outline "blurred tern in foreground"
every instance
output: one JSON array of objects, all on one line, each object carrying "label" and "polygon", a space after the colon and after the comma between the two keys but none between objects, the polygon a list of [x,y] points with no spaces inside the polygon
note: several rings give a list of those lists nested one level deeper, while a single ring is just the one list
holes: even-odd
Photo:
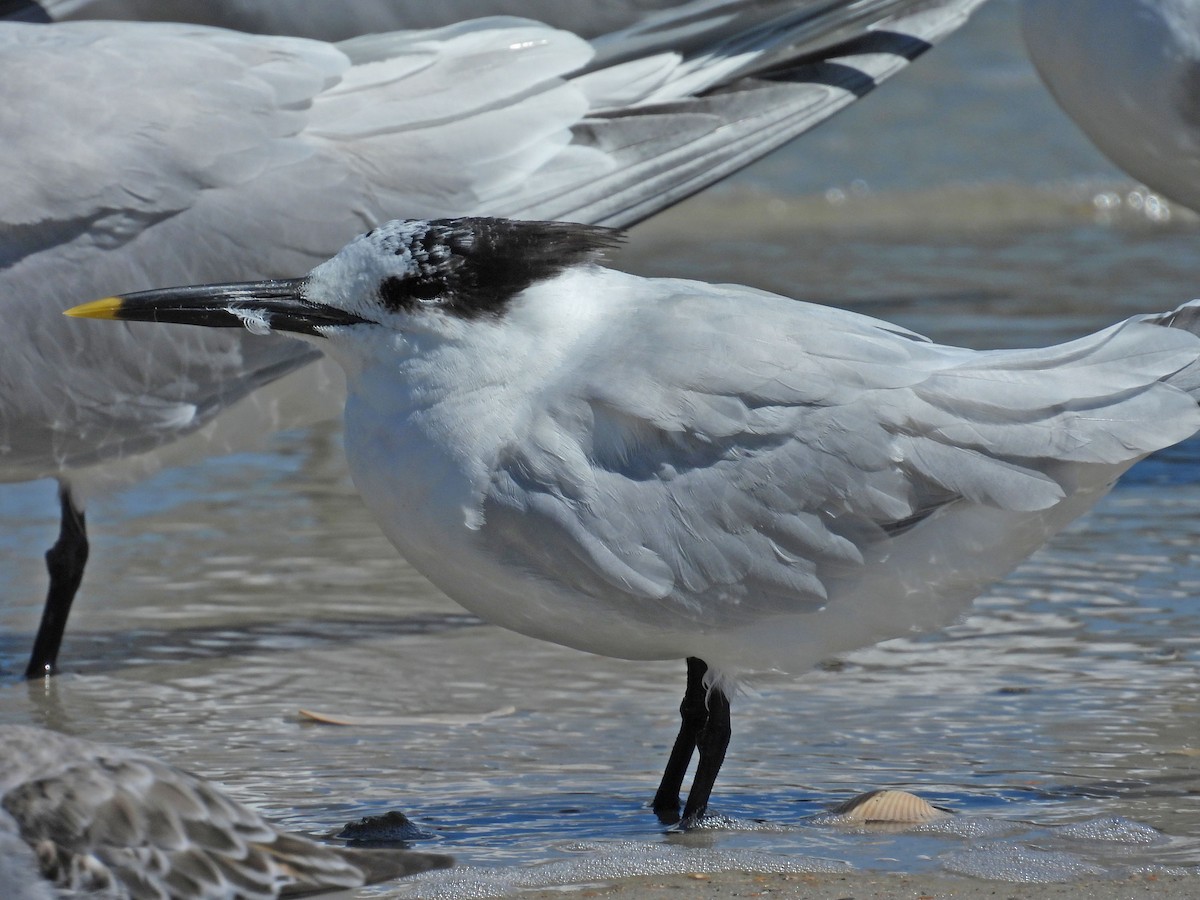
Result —
[{"label": "blurred tern in foreground", "polygon": [[38,728],[0,725],[0,885],[7,900],[43,900],[63,895],[48,886],[87,897],[240,898],[252,900],[344,890],[452,865],[449,856],[395,849],[359,850],[319,844],[307,838],[281,831],[203,779],[134,750],[98,744]]},{"label": "blurred tern in foreground", "polygon": [[949,623],[981,592],[1098,500],[1131,464],[1200,430],[1200,300],[1163,315],[1137,317],[1080,340],[1044,349],[982,352],[940,345],[878,320],[738,286],[642,278],[603,268],[595,260],[619,240],[610,230],[578,225],[474,219],[391,222],[353,241],[332,259],[299,280],[170,289],[98,301],[71,311],[76,316],[237,327],[299,335],[342,364],[348,383],[344,441],[354,482],[391,541],[418,570],[469,611],[517,632],[603,655],[639,659],[688,659],[682,726],[653,806],[664,822],[678,819],[681,782],[695,748],[700,761],[682,817],[685,827],[702,818],[730,736],[729,698],[738,676],[761,669],[802,671],[834,653]]},{"label": "blurred tern in foreground", "polygon": [[291,341],[261,342],[231,333],[172,334],[132,326],[96,340],[58,312],[106,290],[133,291],[167,283],[274,277],[310,268],[394,209],[425,217],[489,214],[627,225],[639,221],[743,167],[863,96],[957,27],[982,0],[739,0],[682,7],[594,44],[538,23],[514,19],[477,20],[432,31],[377,34],[335,44],[162,23],[82,22],[32,26],[0,22],[0,125],[7,161],[0,173],[0,301],[6,330],[0,340],[0,481],[58,479],[63,530],[49,555],[50,590],[26,675],[52,672],[87,555],[84,500],[96,487],[129,480],[166,464],[250,446],[272,431],[338,415],[341,394],[313,348]]},{"label": "blurred tern in foreground", "polygon": [[1200,0],[1022,0],[1022,32],[1030,58],[1055,99],[1102,153],[1126,172],[1165,197],[1200,213]]}]

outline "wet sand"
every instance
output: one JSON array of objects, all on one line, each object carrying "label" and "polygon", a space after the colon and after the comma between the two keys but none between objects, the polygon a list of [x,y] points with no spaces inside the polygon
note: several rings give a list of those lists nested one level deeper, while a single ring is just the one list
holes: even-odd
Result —
[{"label": "wet sand", "polygon": [[769,898],[773,900],[942,900],[949,897],[964,900],[1054,900],[1058,898],[1092,898],[1098,900],[1136,900],[1140,898],[1194,898],[1200,894],[1200,877],[1149,875],[1117,880],[1090,880],[1066,883],[1011,883],[952,877],[938,874],[922,875],[867,873],[759,874],[731,872],[674,876],[643,876],[585,885],[570,885],[556,890],[520,891],[521,900],[548,900],[566,895],[576,898],[625,898],[641,900],[675,900],[679,898]]}]

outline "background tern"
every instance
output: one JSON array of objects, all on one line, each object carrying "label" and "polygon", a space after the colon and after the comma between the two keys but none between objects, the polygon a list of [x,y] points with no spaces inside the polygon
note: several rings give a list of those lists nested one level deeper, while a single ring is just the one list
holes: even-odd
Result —
[{"label": "background tern", "polygon": [[[10,16],[42,22],[96,19],[147,21],[170,21],[217,26],[253,33],[297,36],[336,41],[363,34],[423,27],[436,27],[489,15],[514,15],[534,19],[590,38],[631,26],[656,11],[684,6],[679,0],[605,0],[601,3],[564,3],[559,0],[442,0],[436,4],[421,0],[359,0],[346,4],[331,4],[324,0],[212,0],[202,4],[181,0],[9,0]],[[687,7],[702,13],[698,19],[714,22],[717,10],[746,12],[754,5],[743,0],[692,0]],[[668,12],[667,16],[690,28],[686,19]]]},{"label": "background tern", "polygon": [[0,727],[0,882],[6,898],[45,900],[62,894],[50,891],[49,884],[74,896],[134,897],[239,898],[251,900],[339,891],[452,865],[449,856],[395,849],[361,850],[322,845],[304,837],[279,831],[256,813],[202,779],[141,752],[96,743],[34,727],[9,725]]},{"label": "background tern", "polygon": [[581,225],[472,218],[388,223],[355,240],[331,260],[296,280],[169,289],[95,301],[71,315],[230,327],[299,335],[336,359],[348,378],[345,446],[355,484],[389,538],[413,566],[464,607],[502,627],[593,653],[628,659],[687,659],[688,677],[679,734],[653,805],[663,821],[678,821],[681,783],[695,749],[700,760],[681,819],[686,828],[702,818],[730,737],[729,698],[738,678],[757,669],[805,670],[832,654],[950,623],[984,590],[1100,499],[1135,461],[1200,431],[1200,300],[1167,314],[1139,316],[1075,341],[1042,349],[979,351],[940,345],[879,320],[738,286],[638,277],[601,267],[595,260],[618,241],[613,231]]},{"label": "background tern", "polygon": [[1157,193],[1200,212],[1200,53],[1200,0],[1022,0],[1022,33],[1031,60],[1060,106],[1110,160]]},{"label": "background tern", "polygon": [[[0,481],[59,480],[62,532],[47,557],[51,583],[27,675],[51,672],[87,556],[84,501],[95,487],[136,477],[166,463],[250,445],[272,430],[336,415],[340,394],[330,367],[310,367],[318,352],[299,343],[249,341],[241,334],[200,333],[189,336],[131,327],[94,340],[57,314],[67,306],[100,293],[137,290],[157,284],[268,277],[306,269],[335,252],[347,236],[399,212],[428,217],[477,213],[629,225],[701,189],[808,129],[870,91],[957,27],[982,0],[689,4],[594,43],[525,19],[482,19],[432,31],[378,34],[335,44],[162,23],[78,22],[49,25],[0,23],[0,127],[9,161],[0,178],[0,290],[7,328],[0,346]],[[7,4],[8,15],[27,18],[27,5]]]}]

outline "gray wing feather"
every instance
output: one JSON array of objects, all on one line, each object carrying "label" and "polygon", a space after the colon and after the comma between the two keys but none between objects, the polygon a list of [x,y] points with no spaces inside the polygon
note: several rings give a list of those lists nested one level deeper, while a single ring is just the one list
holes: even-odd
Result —
[{"label": "gray wing feather", "polygon": [[[655,213],[662,201],[676,202],[710,185],[824,121],[894,75],[960,25],[980,2],[971,0],[930,4],[885,1],[865,4],[706,4],[709,13],[726,12],[738,27],[716,15],[695,28],[710,44],[686,39],[667,27],[656,32],[644,25],[596,42],[599,52],[586,74],[573,81],[592,97],[592,112],[573,128],[573,150],[591,149],[591,178],[579,178],[574,156],[563,155],[565,179],[553,164],[544,171],[538,189],[511,200],[521,217],[558,218],[624,227]],[[857,42],[838,43],[857,22]],[[619,65],[637,46],[646,56]],[[735,14],[748,8],[758,15],[743,21]]]},{"label": "gray wing feather", "polygon": [[1111,480],[1144,454],[1184,438],[1197,428],[1196,400],[1163,381],[1195,361],[1193,336],[1132,320],[1079,341],[1042,350],[983,353],[939,346],[874,320],[735,288],[686,285],[639,298],[659,315],[638,317],[638,332],[617,330],[590,348],[579,377],[553,385],[528,426],[533,439],[513,443],[499,457],[483,513],[494,549],[548,559],[547,577],[561,577],[583,593],[623,592],[632,600],[677,601],[717,626],[732,608],[817,609],[840,579],[854,576],[866,556],[931,515],[949,515],[957,505],[1033,513],[1056,505],[1074,489],[1082,466],[1105,466]]},{"label": "gray wing feather", "polygon": [[606,0],[600,3],[565,3],[560,0],[437,0],[362,0],[334,4],[326,0],[214,0],[198,3],[191,0],[41,0],[40,4],[53,20],[103,19],[188,22],[262,34],[299,36],[329,41],[341,40],[362,34],[447,25],[471,18],[489,15],[517,15],[532,18],[590,37],[626,27],[650,10],[681,5],[679,0]]}]

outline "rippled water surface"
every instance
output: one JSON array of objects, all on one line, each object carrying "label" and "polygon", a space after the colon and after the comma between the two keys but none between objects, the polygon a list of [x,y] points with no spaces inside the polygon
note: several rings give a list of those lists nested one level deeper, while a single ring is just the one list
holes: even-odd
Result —
[{"label": "rippled water surface", "polygon": [[[400,808],[429,834],[418,844],[450,851],[469,869],[364,892],[364,896],[459,895],[581,880],[624,872],[749,868],[939,870],[1010,879],[1055,879],[1149,867],[1200,867],[1200,742],[1196,696],[1200,633],[1200,446],[1193,442],[1137,466],[1097,509],[991,591],[952,629],[866,649],[797,679],[762,683],[734,702],[734,738],[713,804],[728,827],[666,836],[646,807],[673,737],[684,665],[599,659],[484,626],[442,597],[398,558],[361,507],[345,473],[336,426],[279,435],[268,452],[207,460],[95,502],[89,512],[94,554],[63,653],[67,673],[46,685],[18,681],[45,588],[40,555],[55,537],[53,486],[6,486],[0,494],[0,722],[29,722],[142,748],[213,778],[288,827],[321,835],[362,816]],[[1145,197],[1094,153],[1044,97],[1015,40],[1012,2],[996,0],[965,32],[877,96],[722,189],[635,231],[620,263],[636,271],[741,281],[882,316],[942,339],[979,347],[1032,345],[1070,337],[1134,312],[1165,309],[1200,294],[1196,218]],[[960,814],[946,824],[901,834],[842,830],[811,818],[857,792],[876,787],[908,787]],[[369,720],[342,728],[302,722],[300,709]]]}]

